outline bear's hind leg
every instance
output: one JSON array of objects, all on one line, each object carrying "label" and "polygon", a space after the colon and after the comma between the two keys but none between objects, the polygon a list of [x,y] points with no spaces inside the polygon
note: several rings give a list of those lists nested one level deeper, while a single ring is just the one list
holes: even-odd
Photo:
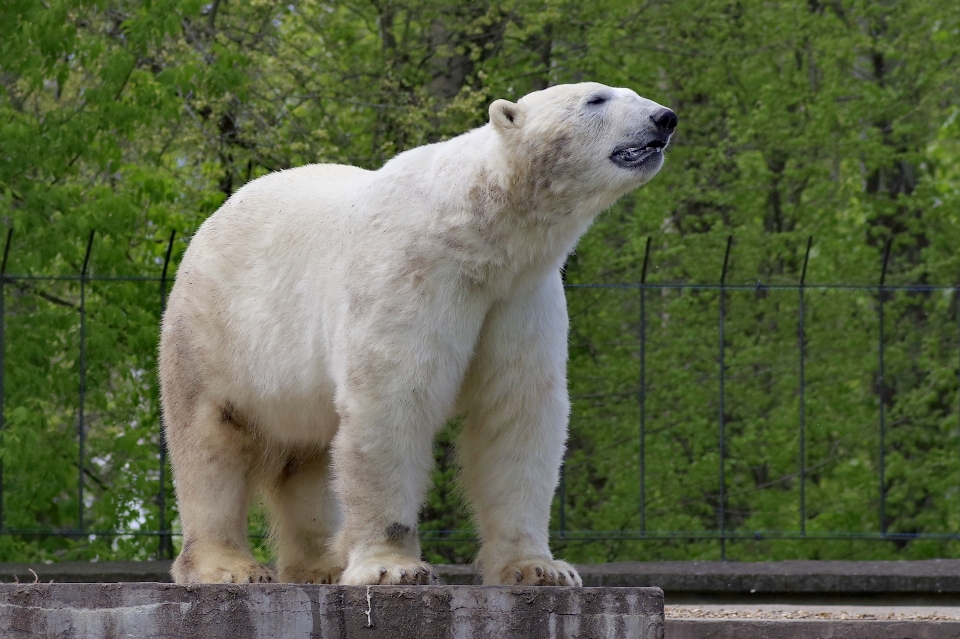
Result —
[{"label": "bear's hind leg", "polygon": [[306,583],[329,584],[335,583],[343,569],[344,561],[332,550],[332,539],[340,525],[341,515],[331,484],[330,449],[318,447],[289,454],[286,462],[266,492],[272,523],[272,539],[277,555],[277,569],[279,581],[289,583]]},{"label": "bear's hind leg", "polygon": [[176,490],[184,536],[182,549],[171,570],[176,583],[249,583],[275,581],[272,571],[254,558],[249,549],[247,533],[247,517],[253,489],[254,469],[258,453],[255,439],[229,404],[223,406],[201,399],[189,419],[182,422],[176,421],[177,413],[168,409],[167,437],[176,483]]}]

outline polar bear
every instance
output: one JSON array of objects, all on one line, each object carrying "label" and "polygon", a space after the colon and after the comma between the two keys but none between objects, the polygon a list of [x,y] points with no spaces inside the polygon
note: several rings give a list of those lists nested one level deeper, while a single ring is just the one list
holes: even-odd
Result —
[{"label": "polar bear", "polygon": [[[623,88],[585,83],[557,86],[529,94],[515,103],[500,99],[489,106],[489,123],[456,138],[403,152],[375,171],[340,165],[311,165],[270,174],[245,185],[199,228],[184,255],[162,324],[159,364],[164,418],[184,536],[182,549],[171,570],[176,582],[305,582],[361,585],[435,583],[437,577],[421,557],[416,525],[432,465],[434,436],[450,416],[465,416],[458,446],[462,485],[482,540],[477,562],[484,584],[582,585],[573,566],[552,557],[548,544],[549,514],[566,440],[569,405],[566,377],[568,319],[559,269],[595,216],[657,173],[678,118],[672,111]],[[247,540],[247,508],[256,492],[265,496],[277,558],[276,573],[253,558]]]}]

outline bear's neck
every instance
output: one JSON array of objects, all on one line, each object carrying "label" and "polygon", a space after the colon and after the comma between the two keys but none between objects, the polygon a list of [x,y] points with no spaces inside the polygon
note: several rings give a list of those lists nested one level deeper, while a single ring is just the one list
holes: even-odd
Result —
[{"label": "bear's neck", "polygon": [[439,226],[445,247],[460,261],[463,272],[476,283],[495,281],[505,284],[523,274],[545,273],[559,268],[598,213],[612,203],[605,203],[590,194],[576,191],[577,184],[560,184],[549,173],[549,167],[535,162],[523,167],[503,160],[507,155],[500,146],[503,141],[487,126],[460,137],[448,156],[437,160],[459,178],[443,197],[447,204],[438,208]]}]

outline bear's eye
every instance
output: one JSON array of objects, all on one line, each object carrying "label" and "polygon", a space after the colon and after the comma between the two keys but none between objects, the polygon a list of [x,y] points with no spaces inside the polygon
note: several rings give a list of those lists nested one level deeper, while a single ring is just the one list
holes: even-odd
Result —
[{"label": "bear's eye", "polygon": [[602,95],[596,95],[591,98],[586,104],[591,106],[595,106],[600,105],[608,101],[609,97]]}]

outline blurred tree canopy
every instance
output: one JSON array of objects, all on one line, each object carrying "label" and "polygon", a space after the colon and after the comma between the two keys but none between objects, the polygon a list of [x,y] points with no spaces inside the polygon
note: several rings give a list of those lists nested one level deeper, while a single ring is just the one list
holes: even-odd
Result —
[{"label": "blurred tree canopy", "polygon": [[[727,531],[956,533],[960,530],[960,411],[957,291],[901,291],[884,294],[887,375],[878,377],[878,292],[865,289],[806,292],[806,510],[798,510],[798,294],[763,287],[799,281],[809,236],[814,236],[805,282],[877,285],[885,246],[891,244],[887,283],[960,285],[960,9],[954,0],[685,0],[630,2],[618,0],[269,2],[265,0],[7,0],[0,5],[0,221],[13,232],[7,274],[79,274],[91,230],[96,232],[89,269],[99,275],[159,275],[171,230],[177,230],[173,264],[197,226],[243,183],[271,171],[313,162],[349,163],[372,169],[405,149],[451,137],[485,122],[487,104],[559,83],[589,80],[628,87],[677,111],[681,122],[662,174],[601,217],[566,266],[568,284],[638,282],[651,237],[647,282],[718,282],[728,235],[735,237],[726,282],[762,285],[725,294],[726,453],[718,451],[717,291],[646,291],[646,459],[643,515],[638,490],[639,296],[636,288],[570,290],[572,426],[562,500],[566,530],[716,532],[722,500]],[[78,282],[13,279],[5,285],[5,426],[2,443],[4,498],[0,559],[145,558],[157,553],[156,536],[54,535],[77,527],[81,508],[87,530],[156,530],[159,524],[158,416],[154,358],[160,302],[156,282],[87,283],[87,497],[78,504]],[[929,539],[891,543],[836,540],[736,541],[730,557],[922,557],[957,553],[957,541]],[[573,560],[717,557],[718,542],[686,539],[636,541],[611,534],[606,541],[558,541]],[[423,533],[469,528],[453,484],[452,426],[440,436],[435,488],[425,507]],[[467,561],[472,543],[428,544],[432,560]],[[882,405],[887,419],[885,485],[878,487],[877,413]],[[166,522],[176,513],[168,477]],[[877,508],[881,489],[887,501],[882,522]],[[716,470],[726,468],[723,501]]]}]

